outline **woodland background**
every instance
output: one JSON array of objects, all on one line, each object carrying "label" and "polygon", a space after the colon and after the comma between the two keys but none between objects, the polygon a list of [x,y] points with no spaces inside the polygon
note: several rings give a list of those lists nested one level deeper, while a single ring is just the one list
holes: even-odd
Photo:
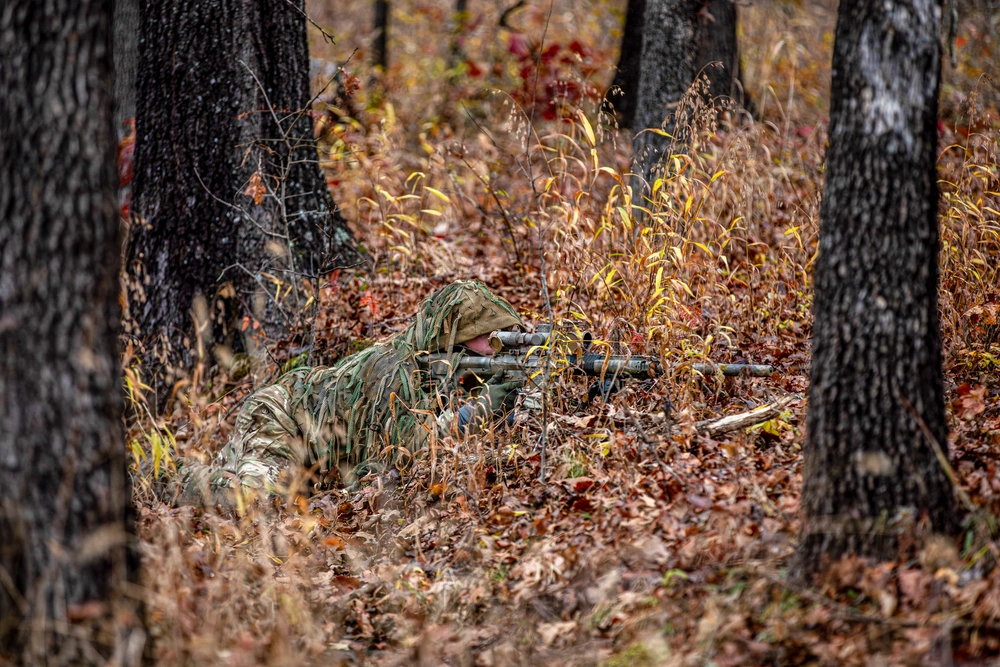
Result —
[{"label": "woodland background", "polygon": [[[224,664],[327,662],[386,664],[948,664],[987,664],[999,654],[1000,582],[984,562],[998,548],[992,533],[1000,493],[998,367],[997,85],[990,75],[996,61],[998,18],[985,5],[962,12],[955,41],[957,67],[944,60],[941,99],[941,299],[952,465],[977,511],[960,545],[925,549],[918,560],[870,565],[849,558],[808,591],[785,579],[797,532],[804,400],[763,426],[717,440],[694,432],[695,421],[748,409],[789,393],[805,395],[809,360],[811,266],[816,250],[836,3],[759,1],[740,6],[738,32],[744,85],[760,116],[753,123],[693,110],[693,171],[663,184],[671,200],[654,219],[655,233],[635,240],[621,224],[621,183],[631,156],[630,137],[600,112],[600,100],[613,76],[625,7],[620,2],[527,3],[499,27],[503,4],[470,1],[461,59],[451,57],[449,4],[405,1],[391,4],[387,72],[372,75],[372,10],[366,2],[308,3],[309,16],[336,35],[336,45],[311,31],[314,90],[323,90],[343,62],[352,96],[315,106],[322,162],[341,210],[379,267],[372,274],[332,282],[319,293],[316,357],[323,362],[388,333],[434,288],[456,278],[479,277],[536,322],[549,317],[541,297],[539,248],[543,248],[553,313],[637,353],[661,353],[673,361],[716,360],[775,364],[782,371],[771,379],[700,380],[689,373],[650,383],[633,383],[607,405],[580,409],[586,384],[567,376],[557,389],[548,438],[548,484],[538,485],[540,432],[530,428],[462,444],[415,469],[398,495],[373,487],[292,502],[278,519],[236,521],[146,501],[140,511],[153,631],[161,660]],[[215,452],[229,431],[224,417],[244,394],[295,353],[277,342],[273,360],[239,383],[198,387],[189,406],[157,425],[138,419],[131,435],[143,448],[161,438],[182,453]],[[644,450],[651,438],[673,472],[664,494],[660,469]],[[526,170],[545,159],[548,172],[535,189]],[[621,406],[643,415],[644,431],[634,429]],[[681,434],[669,435],[667,419],[681,425]]]},{"label": "woodland background", "polygon": [[[711,111],[692,97],[683,117],[692,137],[684,168],[662,179],[657,207],[645,228],[637,233],[623,197],[632,154],[631,136],[601,104],[618,58],[625,4],[609,0],[504,3],[470,0],[460,25],[449,1],[392,1],[385,71],[373,68],[373,7],[369,1],[321,2],[307,1],[315,131],[321,165],[341,213],[372,262],[370,269],[339,268],[315,286],[302,285],[304,300],[281,335],[269,335],[252,314],[240,322],[248,353],[222,354],[193,340],[194,371],[175,383],[164,415],[146,361],[125,327],[126,441],[132,456],[149,658],[163,665],[346,664],[993,665],[1000,655],[1000,546],[996,516],[1000,513],[1000,320],[1000,90],[996,69],[1000,13],[989,1],[959,3],[954,66],[945,52],[940,100],[940,301],[951,467],[965,505],[961,539],[930,541],[912,558],[876,563],[847,557],[807,586],[788,575],[797,540],[811,331],[812,267],[817,253],[836,3],[763,0],[738,5],[742,80],[757,115]],[[395,331],[433,289],[459,278],[479,278],[534,322],[557,321],[615,342],[616,351],[659,355],[676,369],[669,377],[632,383],[607,401],[584,404],[588,382],[566,374],[554,382],[548,423],[533,420],[441,447],[393,484],[376,477],[357,489],[284,499],[276,509],[249,508],[236,517],[164,505],[152,493],[153,478],[179,455],[209,460],[226,442],[244,396],[295,363],[327,364]],[[702,421],[792,396],[781,416],[747,430],[714,437],[697,428]],[[691,362],[771,363],[780,371],[767,379],[700,377]]]}]

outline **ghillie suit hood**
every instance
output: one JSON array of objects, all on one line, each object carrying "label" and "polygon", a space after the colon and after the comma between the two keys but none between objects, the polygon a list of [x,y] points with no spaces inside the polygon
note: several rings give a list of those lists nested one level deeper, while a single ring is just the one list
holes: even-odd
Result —
[{"label": "ghillie suit hood", "polygon": [[407,328],[385,341],[345,358],[334,366],[295,370],[281,377],[277,383],[287,388],[295,421],[299,424],[314,463],[324,459],[328,468],[346,463],[352,466],[372,459],[393,460],[401,456],[407,458],[423,447],[436,425],[437,414],[447,400],[447,389],[441,386],[430,387],[427,373],[419,368],[417,360],[421,354],[444,351],[451,354],[455,346],[493,331],[525,326],[508,302],[492,293],[478,280],[456,282],[441,289],[425,300]]}]

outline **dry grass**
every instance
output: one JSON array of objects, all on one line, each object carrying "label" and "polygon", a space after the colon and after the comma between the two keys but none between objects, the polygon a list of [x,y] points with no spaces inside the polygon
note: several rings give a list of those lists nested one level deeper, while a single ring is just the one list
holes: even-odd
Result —
[{"label": "dry grass", "polygon": [[[632,384],[605,405],[582,406],[586,385],[573,377],[552,378],[546,481],[539,483],[542,425],[537,418],[463,442],[446,441],[402,476],[400,489],[379,478],[357,489],[296,498],[234,518],[165,507],[138,489],[150,624],[161,664],[651,664],[860,664],[874,654],[893,664],[917,664],[940,649],[944,621],[958,623],[946,639],[967,656],[996,656],[1000,646],[978,627],[1000,622],[996,573],[980,566],[998,549],[987,531],[971,532],[959,555],[949,551],[888,569],[856,567],[831,575],[819,603],[780,582],[796,536],[804,402],[760,428],[719,441],[693,434],[694,420],[746,409],[790,392],[805,395],[811,320],[811,265],[816,252],[834,10],[820,3],[761,2],[745,10],[742,29],[746,84],[763,115],[750,124],[691,110],[695,142],[688,154],[674,158],[655,194],[648,223],[636,226],[626,191],[630,141],[597,113],[596,92],[610,79],[621,7],[603,2],[566,5],[533,5],[514,15],[520,36],[495,27],[502,6],[471,1],[476,26],[464,49],[485,74],[448,80],[445,5],[412,1],[394,4],[391,70],[376,83],[363,75],[352,118],[330,108],[322,122],[321,146],[334,195],[378,266],[370,275],[340,276],[321,291],[315,360],[330,363],[357,341],[385,337],[435,287],[456,278],[482,278],[531,319],[579,326],[636,353],[659,354],[675,366],[669,378]],[[983,511],[997,513],[1000,478],[991,457],[999,443],[996,372],[1000,359],[995,307],[1000,296],[1000,188],[995,95],[973,96],[976,73],[949,72],[942,149],[942,318],[950,396],[954,401],[952,456],[962,484]],[[135,393],[131,431],[137,452],[208,457],[224,444],[241,397],[275,373],[286,348],[274,344],[276,362],[235,383],[207,362],[174,414],[154,422]],[[575,81],[531,106],[510,47],[512,39],[542,40],[548,45],[580,41],[588,57],[551,64],[548,81]],[[314,37],[314,56],[338,62],[369,43],[366,3],[310,4],[311,15],[343,38],[333,47]],[[767,380],[698,378],[685,363],[703,359],[773,363],[782,371]],[[652,462],[647,447],[656,446],[671,475]],[[347,69],[366,74],[361,49]],[[983,386],[984,408],[965,402]],[[669,435],[668,421],[681,425],[682,435]],[[971,44],[975,23],[960,31]],[[884,619],[860,622],[850,612]]]}]

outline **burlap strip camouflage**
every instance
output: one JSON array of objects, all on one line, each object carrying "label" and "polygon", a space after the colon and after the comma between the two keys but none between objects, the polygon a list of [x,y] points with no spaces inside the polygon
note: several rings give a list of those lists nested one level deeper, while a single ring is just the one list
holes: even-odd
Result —
[{"label": "burlap strip camouflage", "polygon": [[426,299],[407,328],[389,339],[342,360],[333,367],[298,368],[283,375],[273,384],[257,390],[249,397],[237,416],[233,437],[210,466],[189,460],[180,461],[177,503],[232,505],[235,490],[265,493],[282,492],[301,470],[311,470],[313,482],[321,486],[337,484],[339,469],[367,464],[384,465],[404,461],[424,448],[431,434],[444,435],[451,425],[452,381],[445,377],[432,387],[425,371],[420,370],[417,359],[420,354],[443,351],[454,353],[456,345],[493,331],[524,326],[511,304],[493,294],[479,281],[457,281]]}]

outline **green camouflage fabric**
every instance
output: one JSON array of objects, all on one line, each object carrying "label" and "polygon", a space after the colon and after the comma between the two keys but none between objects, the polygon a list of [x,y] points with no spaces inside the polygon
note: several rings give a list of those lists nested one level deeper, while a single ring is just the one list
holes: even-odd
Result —
[{"label": "green camouflage fabric", "polygon": [[187,459],[179,462],[179,489],[175,488],[178,504],[234,506],[246,492],[264,494],[287,492],[306,469],[320,487],[337,486],[342,468],[376,467],[394,462],[404,463],[425,447],[432,433],[444,436],[452,425],[451,397],[453,382],[447,377],[431,388],[426,371],[420,370],[417,361],[419,354],[444,351],[451,354],[456,345],[493,331],[523,326],[523,322],[507,301],[493,294],[479,281],[459,281],[439,290],[425,301],[407,328],[389,339],[343,359],[332,367],[300,368],[281,375],[275,383],[253,392],[237,415],[233,437],[210,466]]}]

